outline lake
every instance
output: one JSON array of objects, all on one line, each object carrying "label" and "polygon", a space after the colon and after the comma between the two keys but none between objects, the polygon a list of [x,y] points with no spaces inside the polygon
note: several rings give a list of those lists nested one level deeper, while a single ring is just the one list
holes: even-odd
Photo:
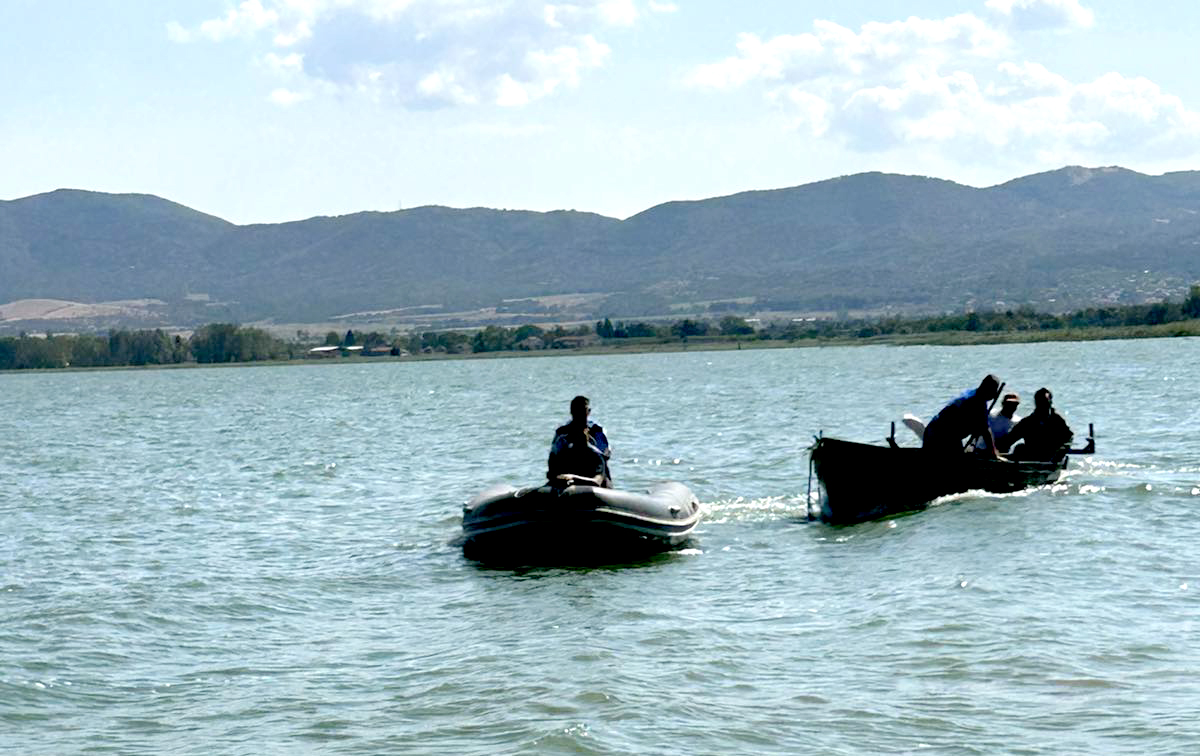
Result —
[{"label": "lake", "polygon": [[[1047,754],[1200,754],[1200,455],[1197,451],[1199,339],[964,347],[859,347],[0,375],[0,752],[18,754]],[[807,521],[808,447],[816,433],[878,443],[906,411],[926,418],[989,371],[999,375],[1031,411],[1033,391],[1045,384],[1080,439],[1094,422],[1098,453],[1073,460],[1059,484],[1018,494],[953,496],[920,513],[841,529]],[[637,563],[595,567],[494,569],[466,560],[457,544],[463,503],[489,484],[539,482],[551,436],[576,393],[587,394],[614,447],[613,473],[619,488],[675,479],[691,486],[707,512],[689,548]]]}]

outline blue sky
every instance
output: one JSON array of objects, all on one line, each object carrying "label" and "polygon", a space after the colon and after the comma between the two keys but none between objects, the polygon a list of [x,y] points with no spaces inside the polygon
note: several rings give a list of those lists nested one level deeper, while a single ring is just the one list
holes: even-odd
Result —
[{"label": "blue sky", "polygon": [[789,186],[870,170],[934,176],[982,187],[1062,165],[1120,165],[1149,173],[1200,169],[1200,84],[1194,75],[1200,8],[1195,2],[1080,0],[935,0],[907,3],[756,0],[752,3],[680,0],[424,0],[3,0],[0,11],[0,199],[13,199],[62,187],[155,194],[241,224],[435,204],[540,210],[577,209],[623,218],[662,202]]}]

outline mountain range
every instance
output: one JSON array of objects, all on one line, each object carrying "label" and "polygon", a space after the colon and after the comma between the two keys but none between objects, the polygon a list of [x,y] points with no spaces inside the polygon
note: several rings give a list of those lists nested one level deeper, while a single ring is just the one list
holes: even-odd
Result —
[{"label": "mountain range", "polygon": [[[64,190],[0,203],[0,304],[28,300],[126,304],[75,318],[77,326],[135,322],[180,326],[213,321],[315,323],[339,318],[464,323],[470,320],[622,317],[739,312],[927,312],[1031,306],[1048,310],[1153,300],[1180,293],[1200,278],[1200,171],[1150,176],[1120,168],[1069,167],[981,189],[933,178],[875,173],[858,174],[789,188],[662,204],[624,220],[576,211],[537,212],[428,206],[393,212],[368,212],[275,224],[236,225],[155,196]],[[15,322],[11,305],[0,316]]]}]

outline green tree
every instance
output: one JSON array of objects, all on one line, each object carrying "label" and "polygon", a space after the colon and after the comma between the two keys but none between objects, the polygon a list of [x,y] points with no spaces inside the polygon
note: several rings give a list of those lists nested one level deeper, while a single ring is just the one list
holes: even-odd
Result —
[{"label": "green tree", "polygon": [[391,341],[388,335],[378,331],[372,331],[364,334],[356,334],[357,343],[361,344],[364,348],[369,349],[381,346],[390,345]]},{"label": "green tree", "polygon": [[471,350],[476,353],[485,352],[499,351],[510,349],[512,345],[511,334],[507,329],[497,326],[491,325],[475,333],[471,340]]},{"label": "green tree", "polygon": [[80,334],[75,337],[71,343],[69,360],[70,366],[81,367],[93,367],[106,366],[111,364],[108,339],[92,334]]},{"label": "green tree", "polygon": [[232,347],[235,361],[243,362],[279,359],[288,356],[288,350],[282,342],[262,329],[252,328],[239,328],[234,332]]},{"label": "green tree", "polygon": [[186,343],[178,333],[173,337],[172,350],[172,362],[176,364],[181,364],[185,362],[189,359],[190,355],[187,342]]},{"label": "green tree", "polygon": [[11,370],[16,369],[16,345],[17,339],[9,337],[10,338],[0,338],[0,370]]},{"label": "green tree", "polygon": [[753,334],[755,329],[744,318],[732,315],[728,315],[721,318],[718,325],[720,332],[724,335],[735,336],[748,335]]},{"label": "green tree", "polygon": [[19,338],[3,340],[0,344],[0,367],[7,369],[46,369],[67,367],[69,359],[69,337],[33,337],[22,334]]},{"label": "green tree", "polygon": [[652,324],[640,321],[626,323],[620,320],[614,330],[614,336],[618,338],[642,338],[660,336],[659,332]]},{"label": "green tree", "polygon": [[206,364],[222,363],[235,361],[237,357],[236,345],[233,340],[238,326],[231,324],[210,324],[201,327],[194,332],[189,343],[189,349],[199,363]]},{"label": "green tree", "polygon": [[1200,284],[1195,284],[1190,287],[1189,294],[1182,306],[1182,313],[1189,318],[1200,318]]},{"label": "green tree", "polygon": [[519,343],[531,337],[543,338],[545,333],[543,329],[537,326],[530,324],[519,326],[512,335],[511,340],[514,345]]},{"label": "green tree", "polygon": [[671,330],[674,335],[680,338],[685,339],[691,336],[702,336],[707,334],[709,330],[708,322],[685,319],[672,324]]}]

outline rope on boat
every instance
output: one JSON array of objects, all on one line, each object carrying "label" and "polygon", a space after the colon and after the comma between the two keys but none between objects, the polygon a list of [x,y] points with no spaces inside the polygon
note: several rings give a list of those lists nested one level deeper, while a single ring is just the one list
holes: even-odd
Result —
[{"label": "rope on boat", "polygon": [[814,437],[815,441],[814,445],[810,447],[808,485],[806,493],[806,519],[811,522],[813,520],[812,505],[812,486],[813,468],[812,451],[816,449],[820,444],[824,431],[820,431],[818,435]]}]

